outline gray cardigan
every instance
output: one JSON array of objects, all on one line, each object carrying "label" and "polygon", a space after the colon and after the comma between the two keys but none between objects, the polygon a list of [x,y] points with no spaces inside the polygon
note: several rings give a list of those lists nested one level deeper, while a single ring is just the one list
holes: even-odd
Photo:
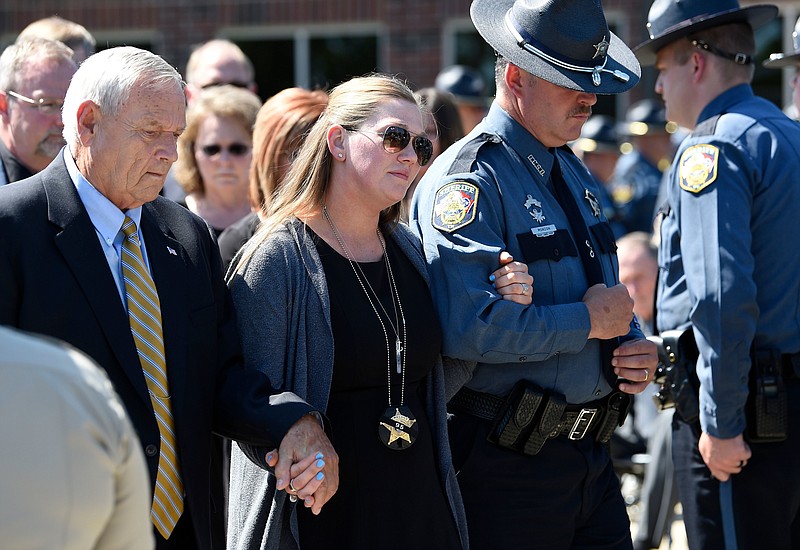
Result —
[{"label": "gray cardigan", "polygon": [[[246,366],[266,372],[275,387],[294,392],[319,410],[326,411],[332,376],[334,347],[327,285],[319,255],[303,224],[296,219],[286,223],[258,248],[243,271],[233,275],[230,285],[236,308]],[[276,493],[274,475],[267,471],[264,459],[265,449],[233,444],[231,461],[227,544],[229,549],[282,549],[299,548],[296,512],[284,491]],[[450,507],[461,537],[463,548],[468,548],[466,519],[451,459],[446,426],[446,401],[470,375],[472,364],[449,359],[445,370],[441,358],[424,382],[426,402],[440,477],[444,480]],[[425,260],[421,254],[419,241],[405,226],[399,225],[390,235],[425,280],[429,282]]]}]

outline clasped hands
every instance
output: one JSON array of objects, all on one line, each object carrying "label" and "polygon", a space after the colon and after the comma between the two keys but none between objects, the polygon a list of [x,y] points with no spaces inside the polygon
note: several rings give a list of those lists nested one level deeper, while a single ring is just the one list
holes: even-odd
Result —
[{"label": "clasped hands", "polygon": [[312,415],[305,415],[293,424],[282,440],[278,449],[270,451],[266,456],[266,463],[273,468],[277,481],[276,488],[287,492],[292,500],[302,499],[304,505],[317,515],[338,489],[339,479],[338,463],[339,458],[318,419]]},{"label": "clasped hands", "polygon": [[[625,285],[618,284],[610,288],[603,284],[596,284],[587,290],[582,300],[586,305],[589,311],[591,326],[589,338],[610,339],[628,334],[633,316],[633,301]],[[624,342],[614,350],[611,363],[617,376],[625,380],[619,384],[619,389],[625,393],[634,394],[642,392],[652,380],[658,361],[657,348],[655,344],[644,338]]]}]

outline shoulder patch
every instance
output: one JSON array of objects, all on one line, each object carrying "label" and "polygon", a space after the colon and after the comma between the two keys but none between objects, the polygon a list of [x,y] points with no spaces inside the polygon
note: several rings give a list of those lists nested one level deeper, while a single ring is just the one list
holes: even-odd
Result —
[{"label": "shoulder patch", "polygon": [[432,214],[432,225],[441,231],[452,232],[464,227],[475,220],[479,190],[475,185],[464,181],[454,181],[443,186],[437,191],[434,200],[434,206]]},{"label": "shoulder patch", "polygon": [[708,186],[716,180],[719,155],[719,149],[715,146],[708,144],[700,144],[687,148],[681,156],[679,163],[679,183],[681,188],[692,193],[697,193]]}]

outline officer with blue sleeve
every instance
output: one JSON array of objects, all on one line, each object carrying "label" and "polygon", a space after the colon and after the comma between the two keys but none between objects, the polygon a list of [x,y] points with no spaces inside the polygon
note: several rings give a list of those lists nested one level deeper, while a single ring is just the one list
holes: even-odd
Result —
[{"label": "officer with blue sleeve", "polygon": [[[450,402],[450,439],[467,516],[471,548],[553,547],[631,548],[629,522],[606,444],[612,432],[624,419],[632,394],[644,390],[656,367],[656,347],[644,339],[633,317],[631,297],[618,281],[614,239],[599,199],[599,185],[565,144],[577,138],[599,94],[622,93],[639,80],[639,66],[631,51],[608,28],[600,3],[592,0],[474,0],[470,11],[473,22],[485,40],[499,53],[496,68],[497,98],[483,122],[434,161],[416,191],[409,223],[422,237],[444,335],[444,353],[478,363],[471,377]],[[532,306],[505,303],[485,275],[503,249],[527,264],[534,279]]]},{"label": "officer with blue sleeve", "polygon": [[787,549],[800,547],[800,474],[797,467],[800,445],[800,258],[792,244],[800,208],[800,125],[786,117],[775,105],[754,95],[751,86],[755,48],[753,29],[777,16],[776,6],[758,5],[741,8],[735,0],[656,0],[650,10],[648,25],[651,38],[636,49],[642,63],[654,63],[659,72],[655,89],[665,100],[667,118],[694,131],[681,145],[670,171],[669,210],[661,225],[660,273],[657,324],[660,331],[689,328],[697,351],[688,346],[674,352],[688,360],[685,379],[697,396],[692,408],[687,401],[677,408],[673,428],[673,456],[690,548],[754,548]]}]

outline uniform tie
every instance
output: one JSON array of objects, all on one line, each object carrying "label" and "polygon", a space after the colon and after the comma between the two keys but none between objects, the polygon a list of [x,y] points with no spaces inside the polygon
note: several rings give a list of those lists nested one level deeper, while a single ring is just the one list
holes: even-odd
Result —
[{"label": "uniform tie", "polygon": [[[576,201],[563,177],[558,158],[554,152],[554,161],[551,173],[551,182],[554,188],[556,198],[565,214],[575,239],[579,254],[589,286],[605,282],[601,261],[595,252],[589,231]],[[600,346],[603,363],[603,372],[607,381],[612,388],[616,388],[617,378],[611,361],[614,349],[620,344],[617,338],[609,340],[600,340]]]},{"label": "uniform tie", "polygon": [[166,369],[159,298],[153,281],[143,260],[135,222],[126,216],[121,229],[125,236],[122,246],[121,260],[130,326],[146,381],[160,432],[160,453],[150,518],[161,535],[168,539],[183,511],[183,489],[177,457],[177,449]]}]

